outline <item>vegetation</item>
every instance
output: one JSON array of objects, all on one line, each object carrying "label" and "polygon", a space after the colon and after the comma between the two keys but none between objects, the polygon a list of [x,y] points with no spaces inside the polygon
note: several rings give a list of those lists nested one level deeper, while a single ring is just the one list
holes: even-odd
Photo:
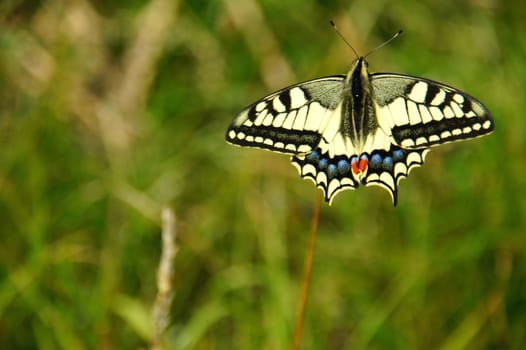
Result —
[{"label": "vegetation", "polygon": [[167,349],[284,349],[290,346],[311,216],[317,192],[311,182],[301,180],[285,156],[227,145],[223,135],[233,116],[252,101],[280,87],[319,76],[346,73],[354,56],[328,23],[331,18],[359,53],[366,53],[402,28],[405,34],[369,57],[371,71],[388,71],[422,76],[459,87],[480,99],[493,113],[497,130],[488,137],[433,149],[424,165],[401,182],[398,207],[393,208],[388,193],[376,187],[341,193],[330,206],[322,205],[303,340],[304,349],[522,349],[526,343],[526,117],[526,45],[525,8],[521,3],[476,0],[468,2],[420,1],[277,1],[267,0],[181,1],[9,0],[0,5],[0,345],[14,349],[133,349],[149,347],[154,333],[150,314],[157,294],[156,275],[161,253],[161,208],[170,207],[175,211],[178,251],[174,263],[174,297],[163,342]]}]

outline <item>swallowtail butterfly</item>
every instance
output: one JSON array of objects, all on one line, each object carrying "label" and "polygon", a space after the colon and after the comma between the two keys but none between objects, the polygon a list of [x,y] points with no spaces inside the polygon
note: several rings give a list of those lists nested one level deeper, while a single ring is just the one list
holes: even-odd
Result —
[{"label": "swallowtail butterfly", "polygon": [[381,186],[389,192],[395,206],[397,202],[397,187],[401,178],[406,177],[412,168],[422,165],[430,147],[450,142],[482,136],[494,130],[494,123],[488,110],[475,98],[453,87],[427,79],[394,73],[369,73],[367,62],[364,57],[357,57],[347,75],[328,76],[292,85],[267,96],[250,105],[234,118],[226,133],[226,141],[235,145],[261,148],[292,155],[291,162],[298,170],[301,177],[311,179],[324,193],[325,200],[330,204],[338,192],[357,188],[360,184]]}]

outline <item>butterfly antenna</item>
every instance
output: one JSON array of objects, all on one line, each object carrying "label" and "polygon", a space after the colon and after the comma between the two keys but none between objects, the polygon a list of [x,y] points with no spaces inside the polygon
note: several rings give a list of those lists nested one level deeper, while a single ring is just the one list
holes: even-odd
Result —
[{"label": "butterfly antenna", "polygon": [[346,43],[348,47],[350,47],[353,52],[357,58],[359,57],[358,53],[356,51],[353,47],[340,32],[335,24],[331,19],[330,22],[330,23],[333,28],[340,38]]},{"label": "butterfly antenna", "polygon": [[372,50],[367,53],[364,57],[366,57],[375,52],[381,48],[388,44],[393,40],[399,36],[404,31],[400,30],[396,33],[389,39]]}]

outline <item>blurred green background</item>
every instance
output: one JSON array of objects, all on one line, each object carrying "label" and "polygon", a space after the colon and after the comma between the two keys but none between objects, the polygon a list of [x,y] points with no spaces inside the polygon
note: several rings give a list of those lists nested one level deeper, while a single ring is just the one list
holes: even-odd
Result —
[{"label": "blurred green background", "polygon": [[156,276],[161,250],[160,208],[172,207],[177,215],[178,254],[175,261],[174,298],[164,342],[168,349],[284,349],[290,344],[310,222],[317,192],[313,184],[300,178],[285,156],[260,150],[235,148],[224,143],[224,133],[232,118],[246,105],[280,87],[321,76],[346,73],[354,56],[328,24],[331,18],[362,55],[402,28],[405,34],[369,57],[370,71],[398,72],[431,78],[460,88],[479,98],[493,113],[497,130],[488,137],[433,149],[424,165],[402,181],[396,209],[384,189],[370,187],[341,193],[330,207],[323,204],[302,344],[304,349],[523,349],[526,345],[526,53],[526,6],[520,1],[479,0],[448,2],[440,0],[412,1],[217,0],[167,1],[9,0],[0,3],[0,347],[16,349],[134,349],[148,347],[152,339],[151,310],[156,294]]}]

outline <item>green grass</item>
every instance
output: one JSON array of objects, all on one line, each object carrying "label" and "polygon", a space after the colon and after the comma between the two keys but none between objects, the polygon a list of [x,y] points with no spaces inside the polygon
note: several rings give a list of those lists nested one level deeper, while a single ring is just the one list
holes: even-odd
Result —
[{"label": "green grass", "polygon": [[330,208],[323,204],[302,345],[307,349],[522,349],[526,344],[526,117],[526,46],[525,7],[519,2],[409,2],[336,1],[329,5],[314,1],[201,1],[175,2],[11,1],[0,6],[0,345],[21,349],[148,348],[152,337],[150,313],[156,294],[156,276],[161,244],[160,210],[166,206],[175,208],[179,250],[175,262],[174,295],[170,323],[164,338],[167,349],[284,349],[290,345],[311,215],[317,191],[310,182],[301,180],[285,156],[227,145],[223,135],[233,116],[254,100],[280,87],[319,76],[346,73],[354,56],[327,23],[331,18],[359,52],[364,54],[402,28],[405,34],[369,57],[371,71],[389,71],[422,76],[461,88],[483,101],[495,117],[496,131],[490,136],[433,150],[424,165],[400,183],[399,204],[393,209],[388,194],[380,188],[362,188],[340,194]]}]

